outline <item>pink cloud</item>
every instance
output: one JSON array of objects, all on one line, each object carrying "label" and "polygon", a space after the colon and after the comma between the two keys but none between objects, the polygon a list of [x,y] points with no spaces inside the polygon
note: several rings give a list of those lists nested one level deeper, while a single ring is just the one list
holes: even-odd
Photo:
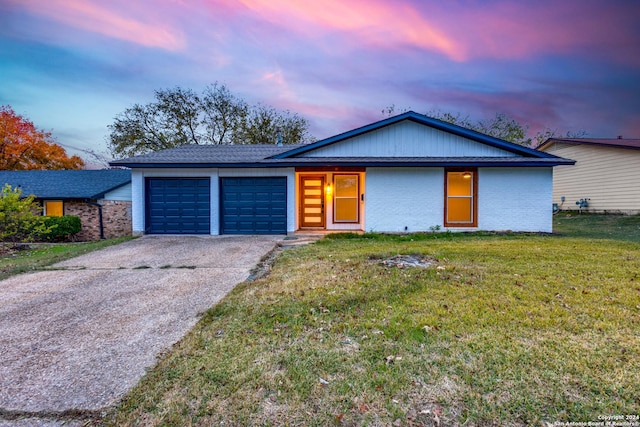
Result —
[{"label": "pink cloud", "polygon": [[[263,99],[268,99],[268,104],[282,110],[289,110],[310,119],[310,130],[313,136],[320,139],[381,119],[382,115],[379,111],[366,108],[355,107],[341,100],[337,94],[328,95],[325,86],[308,86],[308,82],[301,87],[299,83],[292,83],[287,80],[286,72],[281,69],[277,68],[272,71],[257,73],[256,78],[252,79],[249,87],[245,86],[245,90],[249,88],[252,93],[260,93]],[[354,95],[349,93],[348,98],[353,99]]]},{"label": "pink cloud", "polygon": [[[448,89],[424,89],[415,94],[429,103],[424,108],[429,109],[428,105],[437,105],[436,112],[445,112],[467,116],[472,121],[492,119],[496,114],[505,114],[523,125],[529,126],[529,134],[532,135],[539,131],[543,131],[548,128],[554,129],[562,123],[564,128],[566,124],[562,119],[563,107],[576,102],[571,96],[565,94],[562,99],[552,94],[541,92],[536,93],[515,91],[493,92],[474,92],[453,88]],[[419,110],[420,113],[429,113],[434,110]],[[559,129],[565,131],[570,129]]]},{"label": "pink cloud", "polygon": [[[540,55],[574,53],[578,51],[590,56],[598,55],[636,64],[640,61],[638,55],[628,55],[638,32],[637,23],[640,18],[640,9],[632,2],[603,2],[599,0],[541,0],[533,2],[494,1],[487,6],[480,2],[428,2],[420,0],[326,0],[319,2],[296,0],[220,0],[215,7],[224,5],[224,13],[239,14],[253,13],[258,19],[270,23],[273,27],[293,31],[304,39],[318,41],[337,32],[343,33],[340,38],[346,46],[355,43],[361,47],[399,52],[403,47],[413,47],[427,51],[438,52],[455,61],[464,62],[474,59],[524,59]],[[329,49],[343,49],[339,41]]]},{"label": "pink cloud", "polygon": [[143,22],[127,16],[128,12],[112,10],[114,3],[110,2],[97,2],[89,0],[7,0],[19,7],[26,8],[32,13],[44,16],[49,19],[77,28],[87,31],[149,47],[154,47],[174,51],[182,49],[186,45],[180,32],[167,28],[163,24]]},{"label": "pink cloud", "polygon": [[269,99],[269,103],[280,109],[293,111],[307,117],[334,117],[330,112],[332,110],[325,105],[320,105],[318,101],[310,103],[301,99],[299,95],[303,91],[292,89],[282,70],[278,69],[279,70],[263,73],[254,84],[256,90]]},{"label": "pink cloud", "polygon": [[596,0],[541,0],[533,2],[504,1],[492,2],[491,7],[468,7],[463,4],[442,4],[432,12],[438,16],[438,21],[443,28],[447,28],[453,38],[467,53],[469,58],[482,58],[515,59],[528,58],[543,54],[561,54],[574,53],[578,50],[589,56],[606,56],[622,62],[638,63],[638,55],[628,55],[638,35],[637,23],[640,18],[640,10],[634,2],[604,2]]},{"label": "pink cloud", "polygon": [[321,2],[311,2],[291,0],[240,0],[246,7],[263,18],[275,24],[289,27],[310,37],[317,37],[329,30],[335,30],[347,33],[368,45],[390,48],[399,45],[408,45],[439,52],[455,60],[463,60],[466,54],[456,42],[423,16],[421,16],[411,4],[393,3],[380,0],[325,0]]}]

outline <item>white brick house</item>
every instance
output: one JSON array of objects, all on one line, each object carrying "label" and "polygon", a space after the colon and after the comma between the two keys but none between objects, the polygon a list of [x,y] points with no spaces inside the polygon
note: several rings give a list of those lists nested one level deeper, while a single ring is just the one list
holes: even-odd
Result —
[{"label": "white brick house", "polygon": [[133,217],[133,233],[170,234],[282,234],[295,232],[344,230],[388,232],[499,230],[552,232],[552,167],[559,165],[572,165],[573,161],[517,145],[412,112],[409,112],[307,145],[284,145],[184,146],[112,162],[132,169]]}]

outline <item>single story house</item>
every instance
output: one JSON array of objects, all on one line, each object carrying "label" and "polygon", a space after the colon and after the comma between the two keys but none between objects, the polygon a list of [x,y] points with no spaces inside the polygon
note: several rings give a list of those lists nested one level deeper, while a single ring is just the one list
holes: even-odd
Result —
[{"label": "single story house", "polygon": [[409,112],[306,145],[188,145],[111,162],[112,166],[124,166],[132,169],[133,215],[133,232],[153,234],[281,234],[299,232],[349,231],[406,232],[437,230],[501,230],[552,232],[552,167],[559,165],[570,165],[573,161],[501,140],[412,112]]},{"label": "single story house", "polygon": [[586,210],[587,212],[602,213],[640,214],[640,139],[624,139],[620,137],[615,139],[570,138],[550,138],[537,148],[551,154],[576,160],[575,167],[559,167],[554,169],[553,184],[553,201],[561,210]]},{"label": "single story house", "polygon": [[115,170],[39,170],[17,171],[0,171],[0,185],[10,184],[12,188],[21,188],[23,196],[34,195],[43,208],[43,215],[52,216],[73,215],[81,218],[82,228],[76,238],[83,241],[124,236],[132,234],[131,215],[131,171],[123,169]]}]

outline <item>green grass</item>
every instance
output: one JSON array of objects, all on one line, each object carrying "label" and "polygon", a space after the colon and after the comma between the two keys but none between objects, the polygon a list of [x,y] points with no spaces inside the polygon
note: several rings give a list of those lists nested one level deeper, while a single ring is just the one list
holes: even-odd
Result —
[{"label": "green grass", "polygon": [[629,216],[619,215],[608,215],[578,214],[574,212],[559,212],[554,218],[554,233],[564,236],[573,236],[596,239],[612,239],[640,243],[640,215]]},{"label": "green grass", "polygon": [[[277,260],[269,277],[241,285],[205,315],[198,325],[151,370],[104,422],[111,425],[271,425],[339,426],[424,425],[539,425],[561,421],[598,421],[598,415],[639,414],[640,406],[640,245],[628,236],[637,232],[638,218],[587,216],[575,219],[555,218],[562,235],[426,234],[399,236],[375,235],[336,235],[309,246],[284,251]],[[438,259],[437,267],[422,269],[384,267],[379,260],[398,254],[418,254]],[[584,230],[596,223],[613,230]]]},{"label": "green grass", "polygon": [[126,241],[133,237],[124,237],[93,242],[54,244],[33,244],[31,249],[22,250],[11,254],[6,254],[0,257],[0,280],[7,278],[14,275],[38,270],[64,260],[69,259],[99,249]]}]

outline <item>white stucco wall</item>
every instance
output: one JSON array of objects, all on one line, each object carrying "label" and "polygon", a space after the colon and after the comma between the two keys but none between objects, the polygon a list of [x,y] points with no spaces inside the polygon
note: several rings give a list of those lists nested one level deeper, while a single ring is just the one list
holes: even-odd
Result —
[{"label": "white stucco wall", "polygon": [[[365,197],[366,231],[391,232],[404,232],[429,231],[430,227],[439,226],[443,232],[448,229],[444,227],[444,168],[366,168],[367,190]],[[478,173],[478,228],[448,228],[453,231],[471,231],[475,230],[552,232],[552,168],[479,168]]]}]

